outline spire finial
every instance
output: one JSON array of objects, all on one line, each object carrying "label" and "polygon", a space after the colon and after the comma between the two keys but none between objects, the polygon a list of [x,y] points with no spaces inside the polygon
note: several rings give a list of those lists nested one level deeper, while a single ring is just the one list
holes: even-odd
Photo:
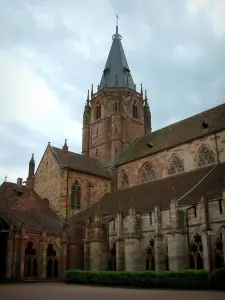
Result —
[{"label": "spire finial", "polygon": [[116,20],[116,34],[118,34],[118,22],[119,18],[117,14],[115,12]]},{"label": "spire finial", "polygon": [[120,39],[121,41],[122,37],[119,33],[118,28],[118,22],[119,18],[117,14],[115,12],[116,20],[116,32],[113,36],[112,38],[113,40],[116,39]]},{"label": "spire finial", "polygon": [[91,97],[92,97],[94,93],[93,92],[93,84],[92,82],[91,93]]},{"label": "spire finial", "polygon": [[89,100],[89,91],[88,89],[87,98],[87,103]]},{"label": "spire finial", "polygon": [[147,90],[145,88],[145,100],[147,100]]},{"label": "spire finial", "polygon": [[7,173],[5,176],[5,182],[7,182]]},{"label": "spire finial", "polygon": [[67,144],[67,140],[66,138],[62,149],[64,152],[68,152],[69,149]]},{"label": "spire finial", "polygon": [[141,95],[143,95],[143,87],[141,82]]}]

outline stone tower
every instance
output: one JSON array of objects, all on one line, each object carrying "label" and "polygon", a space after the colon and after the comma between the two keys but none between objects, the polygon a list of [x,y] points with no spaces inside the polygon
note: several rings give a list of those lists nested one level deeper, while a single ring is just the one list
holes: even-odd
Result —
[{"label": "stone tower", "polygon": [[83,129],[82,154],[91,157],[97,157],[101,163],[106,164],[114,161],[121,153],[132,141],[135,137],[147,134],[151,129],[151,116],[147,98],[147,93],[144,98],[142,86],[140,92],[137,92],[126,58],[121,41],[122,37],[119,33],[117,24],[116,31],[112,38],[113,41],[97,92],[94,93],[92,85],[90,97],[88,94],[83,116]]},{"label": "stone tower", "polygon": [[34,154],[32,154],[32,156],[29,162],[28,177],[26,182],[26,186],[27,186],[32,189],[34,189],[34,181],[35,165]]}]

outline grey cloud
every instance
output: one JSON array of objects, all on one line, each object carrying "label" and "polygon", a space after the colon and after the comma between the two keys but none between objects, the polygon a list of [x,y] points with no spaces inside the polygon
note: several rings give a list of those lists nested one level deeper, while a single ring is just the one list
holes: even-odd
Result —
[{"label": "grey cloud", "polygon": [[[114,12],[118,13],[120,18],[120,30],[123,36],[123,45],[133,77],[138,87],[143,83],[148,92],[152,113],[153,125],[154,129],[161,127],[172,118],[178,120],[224,102],[225,60],[224,61],[225,36],[217,37],[213,31],[212,24],[205,11],[194,15],[187,11],[186,1],[175,0],[139,1],[134,0],[124,1],[116,0],[93,2],[89,1],[85,7],[81,1],[51,1],[8,1],[4,0],[1,6],[0,49],[14,52],[21,46],[25,45],[33,50],[37,55],[35,66],[35,72],[47,82],[50,88],[54,90],[63,105],[67,106],[69,115],[81,122],[85,96],[93,81],[96,87],[101,76],[111,43],[111,36],[114,32]],[[14,163],[21,166],[26,164],[30,156],[30,151],[23,149],[17,144],[17,153],[21,152],[20,162],[14,158],[13,143],[8,136],[4,148],[9,149],[10,158],[4,162],[5,168],[10,167]],[[45,30],[39,26],[32,13],[46,13],[53,19],[55,25],[53,29]],[[77,28],[68,28],[63,20],[68,12],[85,16]],[[39,157],[47,143],[35,133],[29,133],[24,128],[20,128],[20,132],[29,139],[39,140],[35,149]],[[78,51],[71,42],[83,42],[80,30],[89,30],[89,35],[83,40],[91,54],[90,58]],[[173,54],[179,45],[194,56],[194,52],[197,48],[200,54],[196,54],[196,59],[179,57]],[[75,91],[66,89],[60,82],[76,87]],[[111,10],[112,15],[105,15],[105,6]],[[9,132],[13,137],[15,128],[10,127]],[[71,147],[76,151],[79,147],[71,142]],[[85,28],[87,19],[89,20],[89,27]],[[58,66],[59,72],[54,71]],[[40,60],[42,55],[45,60]]]}]

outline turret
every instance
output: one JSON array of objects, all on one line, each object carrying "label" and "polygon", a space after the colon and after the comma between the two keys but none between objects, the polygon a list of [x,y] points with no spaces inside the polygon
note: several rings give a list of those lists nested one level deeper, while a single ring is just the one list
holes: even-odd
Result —
[{"label": "turret", "polygon": [[29,162],[28,179],[27,177],[26,186],[27,186],[32,189],[34,189],[34,181],[35,165],[34,154],[32,154],[32,156]]},{"label": "turret", "polygon": [[[89,156],[89,149],[90,131],[90,115],[91,111],[89,95],[89,89],[88,91],[86,103],[84,108],[83,119],[83,129],[82,146],[82,154],[86,156]],[[93,95],[93,88],[92,86],[91,95],[92,97]]]},{"label": "turret", "polygon": [[144,105],[143,109],[144,113],[144,118],[145,130],[145,134],[147,134],[152,131],[151,124],[151,114],[148,102],[147,95],[147,90],[145,90],[145,94]]}]

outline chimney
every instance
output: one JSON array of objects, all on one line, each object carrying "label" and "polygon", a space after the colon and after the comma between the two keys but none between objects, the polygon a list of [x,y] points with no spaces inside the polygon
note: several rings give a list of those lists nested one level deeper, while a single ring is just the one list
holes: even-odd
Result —
[{"label": "chimney", "polygon": [[21,178],[17,178],[17,184],[18,186],[22,186],[23,183],[23,179]]}]

